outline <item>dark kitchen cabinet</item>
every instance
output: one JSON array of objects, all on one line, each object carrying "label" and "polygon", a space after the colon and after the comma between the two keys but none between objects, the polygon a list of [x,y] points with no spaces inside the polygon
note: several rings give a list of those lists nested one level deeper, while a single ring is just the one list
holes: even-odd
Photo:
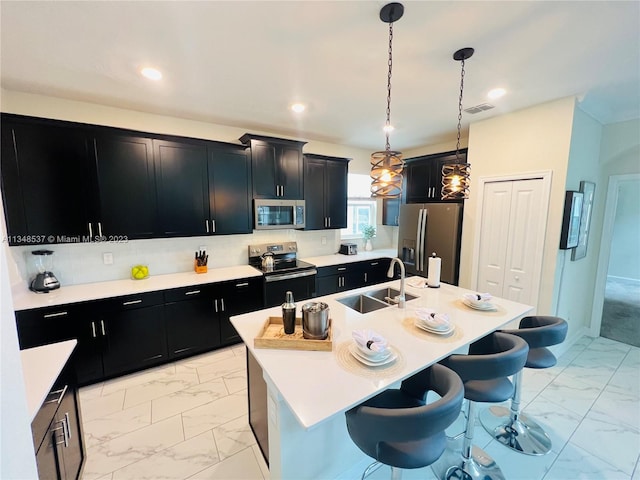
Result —
[{"label": "dark kitchen cabinet", "polygon": [[246,134],[239,139],[244,144],[250,146],[251,152],[253,187],[253,198],[303,199],[303,172],[302,147],[307,142],[303,142]]},{"label": "dark kitchen cabinet", "polygon": [[220,344],[220,323],[215,308],[212,287],[207,285],[195,286],[165,291],[165,313],[167,328],[167,341],[169,358],[180,358],[215,348]]},{"label": "dark kitchen cabinet", "polygon": [[390,280],[385,276],[391,261],[389,258],[380,258],[371,260],[348,263],[317,268],[316,287],[316,292],[317,296],[327,295],[375,284],[381,283]]},{"label": "dark kitchen cabinet", "polygon": [[225,302],[221,304],[220,319],[220,333],[221,341],[223,345],[234,343],[241,341],[240,337],[230,321],[230,317],[254,311],[259,310],[265,307],[263,297],[262,286],[263,288],[263,277],[250,277],[214,285],[214,290],[217,292],[215,296]]},{"label": "dark kitchen cabinet", "polygon": [[9,245],[54,243],[89,235],[89,224],[95,205],[90,196],[92,188],[89,172],[89,142],[87,136],[74,128],[51,121],[26,121],[18,117],[4,114],[2,118],[1,156],[2,188],[8,234]]},{"label": "dark kitchen cabinet", "polygon": [[456,159],[455,151],[428,155],[409,159],[406,160],[405,169],[405,182],[403,190],[403,197],[406,203],[450,202],[453,200],[441,200],[442,180],[442,169],[443,165],[453,163],[466,163],[467,153],[467,149],[460,150],[459,159]]},{"label": "dark kitchen cabinet", "polygon": [[246,147],[227,146],[209,146],[208,151],[208,169],[209,205],[211,224],[211,233],[220,234],[237,234],[252,233],[251,176],[251,160]]},{"label": "dark kitchen cabinet", "polygon": [[193,143],[157,140],[153,140],[154,155],[157,180],[157,193],[160,222],[160,231],[163,236],[182,236],[205,235],[211,232],[209,213],[209,201],[207,163],[207,150],[205,145]]},{"label": "dark kitchen cabinet", "polygon": [[384,198],[383,201],[383,207],[382,224],[389,226],[399,226],[400,198]]},{"label": "dark kitchen cabinet", "polygon": [[335,229],[346,228],[347,224],[347,187],[348,163],[350,159],[307,154],[304,157],[304,184],[306,215],[306,221],[305,230]]},{"label": "dark kitchen cabinet", "polygon": [[157,221],[156,184],[153,156],[152,141],[148,138],[114,134],[108,135],[101,134],[93,139],[97,177],[99,202],[99,221],[96,235],[104,236],[108,239],[121,240],[148,238],[156,236],[158,232]]}]

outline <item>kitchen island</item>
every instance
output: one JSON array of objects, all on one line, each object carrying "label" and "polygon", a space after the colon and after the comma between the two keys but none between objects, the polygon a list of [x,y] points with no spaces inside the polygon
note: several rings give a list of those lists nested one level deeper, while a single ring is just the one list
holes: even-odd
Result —
[{"label": "kitchen island", "polygon": [[[418,297],[407,302],[404,310],[393,305],[364,315],[336,301],[341,298],[387,287],[400,288],[399,280],[314,299],[329,304],[334,347],[331,352],[266,349],[254,349],[254,341],[269,316],[281,316],[280,308],[276,307],[233,317],[231,321],[247,347],[249,356],[257,362],[262,369],[267,388],[268,443],[270,472],[273,479],[313,479],[348,478],[359,475],[371,461],[350,441],[343,412],[386,389],[397,387],[401,381],[454,352],[464,353],[468,344],[503,326],[532,312],[534,307],[494,297],[495,311],[479,311],[466,307],[460,300],[468,290],[444,284],[438,289],[415,288],[408,286],[412,279],[407,279],[407,292]],[[358,329],[373,329],[385,337],[398,354],[398,359],[388,366],[371,368],[356,362],[348,351],[352,338],[352,331]],[[431,308],[440,313],[447,313],[456,330],[450,336],[438,336],[422,331],[413,325],[413,313],[417,307]],[[303,302],[298,303],[298,313]]]}]

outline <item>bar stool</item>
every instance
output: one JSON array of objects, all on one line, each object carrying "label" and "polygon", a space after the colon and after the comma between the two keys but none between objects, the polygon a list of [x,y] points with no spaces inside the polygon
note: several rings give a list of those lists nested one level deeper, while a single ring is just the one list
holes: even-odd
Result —
[{"label": "bar stool", "polygon": [[504,480],[505,478],[501,470],[491,457],[478,447],[472,444],[474,431],[476,402],[503,402],[512,396],[514,388],[508,377],[520,371],[524,366],[529,348],[524,339],[504,333],[495,332],[469,345],[469,355],[452,355],[440,362],[455,371],[462,379],[465,392],[464,397],[468,400],[464,437],[461,452],[455,445],[455,439],[450,439],[445,454],[431,466],[433,471],[440,480],[456,479],[467,480],[475,479],[484,480]]},{"label": "bar stool", "polygon": [[[354,443],[367,455],[376,460],[363,472],[362,479],[384,464],[391,467],[392,479],[397,480],[401,478],[402,469],[414,469],[428,466],[440,457],[446,446],[445,429],[455,421],[459,414],[463,399],[463,385],[459,377],[451,370],[441,365],[435,364],[403,382],[400,389],[390,389],[383,392],[346,412],[346,423],[349,434]],[[435,391],[441,398],[431,403],[425,403],[428,391]]]},{"label": "bar stool", "polygon": [[[528,455],[544,455],[551,450],[551,440],[542,427],[530,417],[520,412],[520,407],[522,383],[522,370],[514,376],[514,393],[511,399],[510,409],[502,406],[492,406],[480,413],[480,419],[483,426],[497,441],[514,450]],[[566,338],[568,327],[567,322],[561,318],[553,316],[530,316],[522,319],[518,329],[501,331],[522,338],[528,343],[530,349],[525,367],[537,369],[550,368],[557,363],[556,357],[546,347],[562,343]]]}]

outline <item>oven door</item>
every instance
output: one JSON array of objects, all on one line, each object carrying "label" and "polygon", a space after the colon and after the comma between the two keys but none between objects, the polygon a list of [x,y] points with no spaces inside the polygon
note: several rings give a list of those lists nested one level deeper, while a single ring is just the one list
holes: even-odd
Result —
[{"label": "oven door", "polygon": [[279,305],[285,302],[286,291],[292,291],[296,304],[300,301],[310,299],[314,295],[315,289],[315,282],[317,271],[316,269],[310,269],[301,271],[279,274],[274,274],[265,276],[265,301],[266,307],[271,307]]}]

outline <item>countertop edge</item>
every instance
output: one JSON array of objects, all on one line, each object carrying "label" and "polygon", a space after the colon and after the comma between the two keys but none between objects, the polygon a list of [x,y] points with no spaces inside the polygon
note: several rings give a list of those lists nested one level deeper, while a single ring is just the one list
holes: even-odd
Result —
[{"label": "countertop edge", "polygon": [[77,340],[76,339],[23,350],[20,352],[22,364],[28,410],[30,415],[31,421],[33,421],[36,415],[66,364],[77,344]]}]

